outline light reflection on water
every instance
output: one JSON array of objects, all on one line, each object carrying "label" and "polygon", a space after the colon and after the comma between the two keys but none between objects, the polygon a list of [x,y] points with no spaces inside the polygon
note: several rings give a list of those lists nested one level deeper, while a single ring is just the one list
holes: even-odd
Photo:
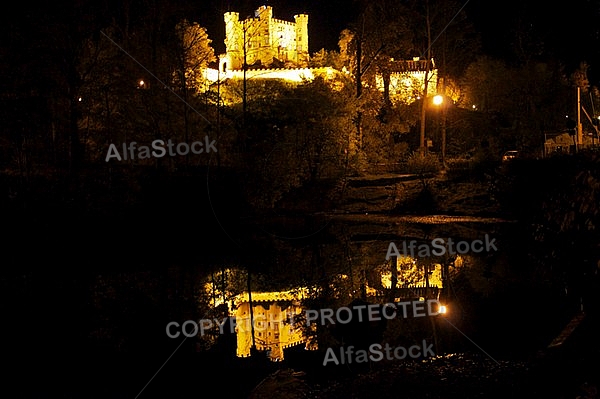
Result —
[{"label": "light reflection on water", "polygon": [[[293,327],[280,321],[289,319],[289,311],[299,316],[307,303],[319,302],[323,306],[341,307],[357,299],[378,303],[424,295],[449,302],[453,300],[449,285],[443,283],[467,269],[485,271],[492,265],[500,269],[506,268],[502,244],[505,238],[503,228],[511,225],[504,220],[475,217],[463,217],[439,215],[390,217],[382,215],[368,215],[357,217],[335,216],[326,229],[306,240],[289,240],[268,232],[261,237],[263,247],[269,248],[269,266],[263,269],[247,265],[217,270],[205,278],[204,293],[209,312],[226,302],[229,316],[236,316],[241,321],[250,318],[248,299],[248,270],[252,271],[253,310],[255,317],[269,316],[274,320],[266,322],[266,328],[255,328],[253,341],[251,328],[236,328],[237,356],[248,357],[253,342],[259,350],[264,350],[272,360],[283,360],[286,347],[301,345],[316,350],[318,343],[302,332],[301,326]],[[414,240],[421,243],[428,242],[437,237],[452,237],[455,241],[480,239],[486,234],[493,234],[499,244],[499,254],[468,254],[426,258],[412,258],[407,256],[386,260],[387,247],[391,241]],[[456,321],[460,312],[451,306]],[[478,282],[485,291],[488,282]],[[396,290],[391,291],[392,281],[395,281]],[[461,322],[467,321],[463,313]]]}]

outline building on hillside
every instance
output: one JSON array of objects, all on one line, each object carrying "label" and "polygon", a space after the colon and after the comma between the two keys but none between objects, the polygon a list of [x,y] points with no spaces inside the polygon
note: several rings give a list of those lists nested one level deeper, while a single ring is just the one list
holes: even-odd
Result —
[{"label": "building on hillside", "polygon": [[423,92],[427,72],[428,81],[427,96],[437,94],[437,70],[433,58],[430,62],[428,70],[427,65],[427,60],[414,56],[412,60],[396,60],[392,57],[387,64],[379,68],[376,77],[376,83],[377,87],[384,95],[388,100],[394,104],[399,103],[411,103],[419,99]]},{"label": "building on hillside", "polygon": [[543,156],[549,156],[555,154],[566,154],[575,152],[575,147],[582,149],[587,148],[597,148],[600,142],[595,132],[584,132],[582,136],[582,143],[576,146],[575,144],[576,136],[572,136],[565,132],[566,133],[554,134],[556,135],[546,134],[544,143]]},{"label": "building on hillside", "polygon": [[245,56],[247,65],[257,67],[307,67],[309,59],[308,42],[308,14],[299,14],[294,16],[294,22],[286,21],[273,18],[273,11],[271,6],[262,6],[255,11],[255,16],[241,20],[238,12],[228,12],[224,14],[225,28],[225,39],[226,53],[219,57],[219,67],[221,72],[226,72],[230,70],[242,70]]},{"label": "building on hillside", "polygon": [[[257,79],[272,79],[295,83],[312,80],[319,76],[331,82],[343,75],[350,74],[347,70],[340,71],[331,67],[309,68],[308,27],[308,14],[299,14],[294,16],[294,22],[273,18],[273,9],[269,6],[261,6],[255,11],[254,16],[241,20],[238,12],[228,12],[224,14],[226,53],[220,55],[217,69],[207,68],[203,74],[208,86],[216,82],[228,80]],[[377,71],[376,86],[391,103],[411,103],[419,99],[423,92],[427,64],[426,60],[417,57],[410,60],[398,60],[390,59],[387,66],[381,68]],[[432,59],[427,73],[428,83],[427,95],[435,94],[437,89],[437,69]],[[244,74],[244,56],[247,67]]]}]

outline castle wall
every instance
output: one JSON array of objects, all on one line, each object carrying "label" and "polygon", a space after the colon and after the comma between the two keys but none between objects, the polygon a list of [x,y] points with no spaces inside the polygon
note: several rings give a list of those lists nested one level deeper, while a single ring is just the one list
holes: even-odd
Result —
[{"label": "castle wall", "polygon": [[[316,76],[323,76],[327,78],[333,78],[337,72],[332,68],[327,67],[323,68],[301,68],[287,69],[283,68],[277,69],[266,69],[246,70],[246,79],[278,79],[290,82],[300,83],[306,80],[310,81],[315,79]],[[243,79],[243,71],[231,71],[227,74],[227,78],[238,80]]]},{"label": "castle wall", "polygon": [[[322,77],[329,81],[334,81],[336,77],[343,73],[331,67],[323,67],[319,68],[283,68],[261,69],[250,69],[246,71],[246,76],[247,80],[261,79],[275,79],[293,83],[301,83],[305,81],[311,81],[318,77]],[[395,72],[390,74],[389,79],[389,90],[390,100],[394,103],[402,103],[409,104],[417,100],[422,94],[424,86],[424,71],[409,71],[407,72]],[[207,81],[207,86],[216,82],[220,79],[221,81],[229,79],[241,81],[244,76],[243,70],[220,70],[207,68],[203,75]],[[428,95],[433,95],[437,93],[437,70],[433,69],[429,74]],[[384,82],[382,74],[378,74],[375,78],[375,83],[378,90],[384,92]],[[221,64],[229,62],[228,56],[221,56]]]},{"label": "castle wall", "polygon": [[[319,68],[283,68],[261,69],[250,69],[246,71],[246,76],[247,80],[256,79],[277,79],[295,83],[300,83],[307,80],[310,81],[320,76],[327,80],[331,80],[341,73],[332,67],[321,67]],[[207,68],[203,72],[203,76],[206,80],[208,85],[215,83],[219,80],[223,81],[228,79],[237,80],[242,80],[244,76],[243,70],[231,70]],[[224,56],[220,59],[221,64],[230,62],[228,57]]]},{"label": "castle wall", "polygon": [[[299,14],[294,16],[294,22],[273,18],[273,11],[271,6],[261,6],[255,12],[254,16],[241,21],[237,12],[229,12],[224,14],[226,34],[225,41],[226,53],[219,56],[219,70],[207,69],[205,76],[209,84],[221,80],[230,79],[243,80],[244,48],[246,52],[246,61],[249,66],[260,64],[264,67],[246,69],[246,79],[275,79],[299,83],[312,79],[320,75],[331,81],[339,72],[331,68],[307,68],[309,60],[308,37],[308,14]],[[425,75],[424,71],[428,61],[416,57],[411,60],[390,61],[387,67],[389,78],[389,97],[392,102],[409,104],[417,100],[423,93]],[[437,93],[437,70],[432,59],[427,96]],[[380,72],[376,77],[375,84],[380,91],[384,92],[384,79]],[[266,68],[273,63],[274,59],[286,66],[283,68]]]},{"label": "castle wall", "polygon": [[281,62],[291,62],[299,66],[307,66],[308,60],[308,16],[305,14],[295,15],[295,22],[285,21],[273,18],[273,9],[269,6],[261,6],[255,13],[254,17],[239,21],[239,13],[229,12],[224,14],[225,28],[226,62],[223,56],[219,69],[224,70],[239,70],[243,68],[244,58],[244,48],[246,53],[246,64],[251,65],[258,63],[265,66],[269,65],[276,59]]}]

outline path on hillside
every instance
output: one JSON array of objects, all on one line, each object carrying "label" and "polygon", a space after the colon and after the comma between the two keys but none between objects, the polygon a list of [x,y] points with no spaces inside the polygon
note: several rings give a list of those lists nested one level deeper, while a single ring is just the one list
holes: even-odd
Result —
[{"label": "path on hillside", "polygon": [[[437,224],[467,222],[490,223],[500,223],[508,221],[502,216],[500,204],[491,195],[487,182],[468,179],[449,179],[446,173],[427,175],[423,178],[414,174],[384,174],[349,178],[340,201],[335,210],[324,214],[334,219],[359,220],[372,223],[387,222]],[[424,191],[424,181],[429,189]]]}]

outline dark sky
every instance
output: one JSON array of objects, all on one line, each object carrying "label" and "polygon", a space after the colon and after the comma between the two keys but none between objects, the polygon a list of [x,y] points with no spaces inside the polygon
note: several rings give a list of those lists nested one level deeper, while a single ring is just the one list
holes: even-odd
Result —
[{"label": "dark sky", "polygon": [[[590,62],[600,61],[599,51],[600,41],[600,0],[575,0],[552,3],[535,0],[469,0],[459,3],[482,36],[484,51],[488,54],[504,58],[511,57],[520,50],[531,53],[530,47],[537,41],[543,42],[543,47],[533,46],[533,48],[560,58],[569,68],[578,65],[583,60]],[[223,13],[228,10],[240,12],[241,17],[252,14],[253,10],[264,4],[272,6],[276,18],[293,21],[293,15],[299,13],[309,13],[309,44],[311,53],[323,48],[336,49],[340,31],[345,28],[355,15],[354,0],[214,0],[203,4],[198,3],[198,23],[207,27],[217,53],[224,52],[223,36],[224,32]],[[435,0],[431,4],[435,6]]]},{"label": "dark sky", "polygon": [[600,62],[600,0],[576,0],[553,2],[534,0],[515,0],[495,1],[470,0],[466,8],[471,19],[482,36],[484,46],[483,50],[488,54],[505,58],[509,57],[521,48],[528,49],[536,41],[543,43],[540,49],[546,56],[553,55],[562,61],[568,68],[572,68],[584,60],[591,64]]},{"label": "dark sky", "polygon": [[224,52],[223,36],[224,32],[223,12],[230,11],[240,12],[240,19],[252,15],[254,10],[264,4],[273,7],[274,17],[279,19],[292,21],[295,14],[305,13],[309,15],[309,46],[311,52],[316,52],[322,48],[331,49],[337,49],[337,43],[340,33],[353,17],[353,0],[270,0],[256,1],[234,0],[214,0],[207,3],[208,7],[201,6],[203,11],[198,16],[198,21],[202,26],[206,26],[213,41],[213,46],[218,53]]},{"label": "dark sky", "polygon": [[[468,0],[457,4],[466,5],[464,9],[483,39],[483,51],[487,54],[504,58],[514,57],[519,50],[532,54],[531,43],[543,43],[542,49],[533,46],[544,55],[557,57],[571,69],[584,60],[591,64],[590,73],[599,77],[596,81],[600,83],[600,74],[595,69],[596,64],[600,70],[600,0],[574,0],[551,3],[538,0]],[[190,11],[188,18],[206,27],[217,53],[224,52],[224,30],[223,13],[227,11],[238,11],[242,17],[252,15],[253,11],[263,4],[273,6],[275,18],[292,21],[294,14],[305,13],[309,14],[309,44],[311,54],[323,48],[336,49],[340,32],[355,18],[355,0],[174,0],[154,3],[160,8],[175,4]],[[57,7],[60,3],[49,3],[40,7],[32,7],[28,2],[20,2],[0,17],[2,22],[0,31],[11,36],[26,34],[15,31],[23,28],[19,21],[32,13],[42,16],[55,12],[59,17],[65,13]],[[123,2],[116,0],[82,1],[90,11],[108,15],[118,14],[123,7]],[[145,0],[130,0],[131,7],[144,7]],[[435,8],[436,0],[429,0]],[[29,18],[35,26],[35,19]]]}]

